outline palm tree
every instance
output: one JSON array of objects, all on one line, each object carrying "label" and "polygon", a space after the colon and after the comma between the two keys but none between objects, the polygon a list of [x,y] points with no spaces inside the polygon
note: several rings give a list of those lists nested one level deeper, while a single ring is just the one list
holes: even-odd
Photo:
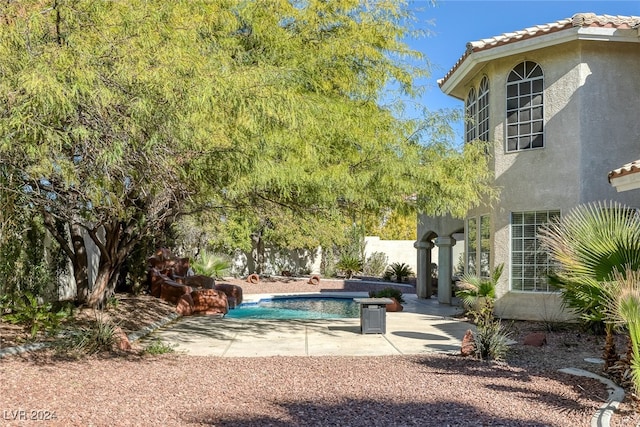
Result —
[{"label": "palm tree", "polygon": [[222,255],[214,254],[207,251],[202,251],[197,258],[192,264],[192,267],[195,273],[198,274],[220,279],[229,274],[231,267],[231,263],[228,258]]},{"label": "palm tree", "polygon": [[487,278],[474,274],[463,274],[456,285],[457,289],[456,296],[461,299],[464,306],[468,309],[477,308],[479,301],[484,301],[493,307],[493,301],[495,297],[495,290],[499,279],[503,271],[504,264],[499,264],[494,270],[489,278]]},{"label": "palm tree", "polygon": [[604,358],[608,366],[618,357],[613,342],[613,324],[607,308],[609,303],[613,299],[615,275],[620,278],[626,277],[626,272],[640,270],[640,218],[635,210],[615,202],[608,203],[600,202],[578,206],[557,222],[548,224],[540,229],[539,236],[544,246],[548,247],[551,257],[558,267],[550,277],[553,284],[560,290],[564,306],[573,310],[592,328],[601,330],[603,325],[607,336]]},{"label": "palm tree", "polygon": [[624,274],[617,272],[614,273],[613,280],[611,285],[613,290],[609,303],[610,317],[612,321],[625,327],[629,335],[629,353],[626,362],[629,363],[631,370],[631,377],[636,394],[640,392],[640,271],[627,270]]}]

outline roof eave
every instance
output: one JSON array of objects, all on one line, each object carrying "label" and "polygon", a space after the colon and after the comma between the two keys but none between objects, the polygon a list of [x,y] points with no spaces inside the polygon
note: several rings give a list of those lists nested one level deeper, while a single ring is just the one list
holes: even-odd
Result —
[{"label": "roof eave", "polygon": [[453,71],[445,78],[438,81],[442,92],[453,97],[463,100],[467,94],[461,89],[466,77],[474,74],[487,62],[508,56],[521,54],[535,50],[579,40],[600,41],[629,42],[640,43],[639,30],[593,27],[575,27],[523,40],[512,42],[497,46],[489,46],[473,49],[463,56]]}]

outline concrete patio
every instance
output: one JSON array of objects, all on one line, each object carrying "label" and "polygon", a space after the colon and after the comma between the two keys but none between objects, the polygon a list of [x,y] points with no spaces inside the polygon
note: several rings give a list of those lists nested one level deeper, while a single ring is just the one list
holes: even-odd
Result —
[{"label": "concrete patio", "polygon": [[[182,318],[163,327],[144,339],[148,341],[156,339],[174,347],[176,351],[199,356],[244,357],[289,356],[312,356],[333,355],[358,356],[417,354],[433,352],[455,353],[460,351],[461,340],[467,329],[472,328],[472,324],[452,318],[463,310],[459,307],[440,304],[435,299],[423,300],[412,294],[405,294],[404,311],[386,313],[386,334],[360,334],[360,319],[292,320],[273,320],[218,318],[210,316],[195,316]],[[266,295],[247,295],[245,301],[258,300]],[[367,297],[364,293],[343,294],[352,297]]]}]

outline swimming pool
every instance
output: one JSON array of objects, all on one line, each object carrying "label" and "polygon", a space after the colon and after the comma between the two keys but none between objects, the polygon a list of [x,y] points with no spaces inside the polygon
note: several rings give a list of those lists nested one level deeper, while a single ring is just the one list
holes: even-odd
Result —
[{"label": "swimming pool", "polygon": [[359,318],[359,304],[354,301],[353,298],[339,297],[312,297],[306,296],[304,297],[275,297],[266,299],[262,299],[257,302],[247,303],[242,303],[234,309],[230,310],[225,317],[239,319],[321,319],[350,318]]}]

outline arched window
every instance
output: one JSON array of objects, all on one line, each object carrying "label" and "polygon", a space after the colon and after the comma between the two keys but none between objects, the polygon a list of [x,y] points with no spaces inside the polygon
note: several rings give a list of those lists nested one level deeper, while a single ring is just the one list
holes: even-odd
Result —
[{"label": "arched window", "polygon": [[478,92],[478,99],[477,103],[478,107],[477,120],[477,139],[487,142],[489,141],[489,82],[486,76],[481,80]]},{"label": "arched window", "polygon": [[536,62],[526,61],[515,66],[508,77],[506,89],[507,97],[506,102],[507,124],[507,152],[511,152],[535,148],[540,148],[544,147],[543,128],[543,73],[541,68]]},{"label": "arched window", "polygon": [[476,139],[477,135],[477,101],[475,88],[471,88],[469,92],[466,100],[465,111],[465,142],[470,142]]}]

